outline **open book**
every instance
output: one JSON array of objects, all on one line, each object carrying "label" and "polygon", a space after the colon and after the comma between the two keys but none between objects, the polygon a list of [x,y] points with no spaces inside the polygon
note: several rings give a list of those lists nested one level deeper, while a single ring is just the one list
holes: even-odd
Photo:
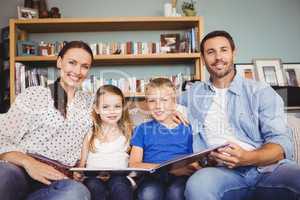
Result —
[{"label": "open book", "polygon": [[70,168],[70,171],[78,172],[82,172],[83,173],[87,176],[94,176],[103,175],[116,174],[120,174],[134,176],[144,173],[153,173],[157,171],[162,169],[166,170],[183,167],[196,161],[200,161],[204,159],[206,159],[210,152],[214,151],[218,149],[230,145],[226,143],[221,145],[220,145],[209,148],[202,151],[180,156],[162,163],[157,167],[151,169],[137,168],[114,168],[110,169],[106,168]]}]

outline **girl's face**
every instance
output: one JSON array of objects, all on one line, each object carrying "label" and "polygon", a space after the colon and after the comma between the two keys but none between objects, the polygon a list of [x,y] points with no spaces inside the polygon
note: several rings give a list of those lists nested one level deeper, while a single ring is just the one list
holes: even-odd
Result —
[{"label": "girl's face", "polygon": [[119,120],[121,119],[122,115],[123,108],[122,101],[122,97],[113,93],[105,92],[105,94],[101,95],[99,101],[98,100],[99,103],[95,109],[98,115],[99,113],[101,120],[103,124],[116,125]]},{"label": "girl's face", "polygon": [[57,66],[60,70],[60,74],[62,86],[66,89],[67,88],[75,88],[80,86],[80,85],[84,80],[86,78],[91,65],[92,61],[91,55],[86,51],[84,49],[78,48],[72,48],[68,50],[67,51],[63,57],[59,57],[57,61]]}]

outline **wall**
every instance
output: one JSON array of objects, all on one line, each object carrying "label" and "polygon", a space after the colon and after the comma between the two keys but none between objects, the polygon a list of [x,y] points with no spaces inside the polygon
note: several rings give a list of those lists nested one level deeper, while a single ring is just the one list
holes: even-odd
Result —
[{"label": "wall", "polygon": [[[197,7],[199,15],[204,16],[205,22],[205,33],[217,29],[224,29],[228,31],[233,35],[238,47],[238,51],[237,62],[251,62],[252,58],[281,58],[285,62],[300,62],[300,22],[300,0],[205,0],[197,0]],[[94,0],[48,0],[49,7],[58,6],[61,10],[64,17],[96,17],[119,16],[154,16],[163,14],[163,5],[167,0]],[[1,20],[1,27],[7,25],[10,17],[16,16],[16,5],[22,5],[24,0],[0,0],[1,4],[0,12]],[[178,0],[179,5],[182,0]]]}]

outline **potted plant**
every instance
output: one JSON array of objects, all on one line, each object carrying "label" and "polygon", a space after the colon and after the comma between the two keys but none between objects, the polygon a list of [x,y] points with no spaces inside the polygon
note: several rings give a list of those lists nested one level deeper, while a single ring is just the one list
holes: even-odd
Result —
[{"label": "potted plant", "polygon": [[185,1],[183,2],[181,8],[182,6],[182,10],[186,17],[187,16],[195,16],[196,14],[195,5],[193,0],[188,1],[190,2]]}]

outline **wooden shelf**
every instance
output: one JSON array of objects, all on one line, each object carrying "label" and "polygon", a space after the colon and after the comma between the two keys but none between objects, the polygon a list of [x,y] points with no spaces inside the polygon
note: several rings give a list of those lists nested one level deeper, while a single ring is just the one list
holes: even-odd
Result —
[{"label": "wooden shelf", "polygon": [[18,28],[27,32],[34,33],[45,33],[68,32],[86,32],[109,31],[124,31],[147,30],[182,30],[187,29],[198,26],[199,21],[201,17],[113,17],[109,18],[71,18],[49,19],[41,19],[19,20],[14,20],[14,22],[18,27]]},{"label": "wooden shelf", "polygon": [[[48,66],[48,64],[55,65],[57,56],[17,56],[16,51],[17,39],[27,40],[32,33],[40,33],[45,34],[71,32],[101,32],[130,31],[185,31],[194,28],[198,30],[196,33],[196,38],[201,39],[203,32],[203,20],[201,16],[191,17],[161,17],[121,17],[99,18],[71,18],[49,19],[30,19],[26,20],[10,19],[9,25],[10,31],[9,35],[10,39],[10,99],[13,104],[15,97],[15,62],[34,63],[39,63],[43,66]],[[194,77],[197,79],[204,79],[204,71],[203,64],[200,57],[200,53],[169,53],[167,54],[131,55],[96,55],[94,65],[98,66],[123,65],[145,65],[162,64],[175,64],[179,63],[192,64],[195,69]],[[127,97],[144,97],[144,94],[126,94]]]},{"label": "wooden shelf", "polygon": [[[192,62],[200,57],[200,53],[170,53],[166,54],[160,54],[138,55],[98,55],[94,56],[95,64],[100,65],[110,65],[129,64],[133,65],[138,64],[142,64],[175,63],[183,63]],[[17,56],[14,61],[21,62],[48,62],[52,63],[56,62],[57,56]]]}]

